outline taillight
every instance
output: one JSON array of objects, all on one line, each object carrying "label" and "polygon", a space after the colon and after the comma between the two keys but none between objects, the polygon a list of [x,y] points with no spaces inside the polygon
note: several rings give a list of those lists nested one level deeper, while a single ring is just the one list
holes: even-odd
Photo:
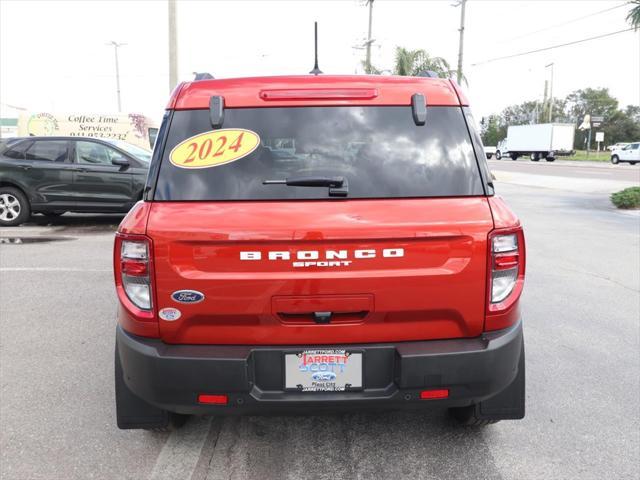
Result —
[{"label": "taillight", "polygon": [[515,307],[522,291],[525,271],[525,249],[523,232],[521,227],[506,229],[498,229],[489,234],[488,250],[489,254],[488,264],[487,309],[485,325],[485,330],[495,330],[505,328],[516,322],[519,317],[519,313]]},{"label": "taillight", "polygon": [[149,243],[145,240],[123,240],[121,244],[121,266],[122,284],[127,296],[132,303],[143,310],[151,310],[152,306],[150,273],[148,268],[149,256]]},{"label": "taillight", "polygon": [[155,318],[153,312],[153,291],[152,278],[153,274],[152,263],[152,244],[150,239],[142,235],[125,234],[117,233],[114,254],[116,282],[116,286],[122,305],[136,318],[143,320],[151,320]]}]

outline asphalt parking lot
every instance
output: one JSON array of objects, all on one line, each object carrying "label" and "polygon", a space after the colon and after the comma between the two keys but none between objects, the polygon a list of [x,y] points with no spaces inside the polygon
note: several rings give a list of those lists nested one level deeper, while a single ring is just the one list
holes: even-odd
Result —
[{"label": "asphalt parking lot", "polygon": [[111,255],[113,233],[121,217],[66,215],[52,222],[38,217],[24,227],[0,229],[0,477],[7,480],[134,479],[210,480],[255,478],[462,479],[638,479],[640,448],[640,216],[635,212],[619,212],[610,205],[607,191],[630,184],[640,184],[640,168],[626,166],[639,180],[572,172],[587,165],[565,169],[543,164],[535,166],[555,168],[552,180],[529,169],[530,162],[511,162],[504,168],[491,161],[498,191],[520,216],[526,228],[528,263],[524,300],[527,359],[527,417],[521,421],[499,423],[483,429],[460,429],[438,409],[417,413],[394,412],[272,417],[192,418],[181,431],[170,434],[118,430],[115,424],[113,392],[113,355],[115,296],[112,284]]}]

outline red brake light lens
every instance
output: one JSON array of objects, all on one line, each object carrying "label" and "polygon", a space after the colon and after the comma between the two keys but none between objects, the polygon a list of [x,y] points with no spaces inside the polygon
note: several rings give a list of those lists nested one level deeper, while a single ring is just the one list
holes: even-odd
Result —
[{"label": "red brake light lens", "polygon": [[441,399],[448,398],[449,394],[449,389],[432,389],[430,390],[424,390],[420,392],[420,397],[422,400]]},{"label": "red brake light lens", "polygon": [[147,273],[147,263],[145,262],[130,260],[122,260],[122,273],[126,275],[133,276],[145,276]]},{"label": "red brake light lens", "polygon": [[228,403],[228,396],[223,394],[198,394],[198,403],[204,404],[208,404],[225,405]]},{"label": "red brake light lens", "polygon": [[356,99],[372,99],[378,97],[378,90],[374,88],[354,88],[334,89],[329,88],[325,89],[290,89],[264,90],[260,91],[259,95],[261,99],[266,101],[299,100],[333,100]]},{"label": "red brake light lens", "polygon": [[509,254],[494,255],[494,270],[502,270],[514,268],[518,266],[519,259],[519,255],[516,253]]}]

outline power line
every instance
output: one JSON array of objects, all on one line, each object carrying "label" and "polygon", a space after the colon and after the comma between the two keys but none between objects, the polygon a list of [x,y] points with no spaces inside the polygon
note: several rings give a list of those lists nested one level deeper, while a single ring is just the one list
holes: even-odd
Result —
[{"label": "power line", "polygon": [[549,50],[553,49],[585,42],[588,41],[602,38],[630,31],[634,29],[633,27],[626,29],[596,36],[574,41],[542,48],[529,51],[490,59],[479,62],[473,63],[472,66],[476,66],[493,62],[506,59],[517,57]]},{"label": "power line", "polygon": [[532,35],[550,30],[573,23],[588,18],[599,15],[618,8],[628,5],[631,2],[626,2],[621,4],[583,16],[570,20],[534,31],[515,37],[509,39],[505,39],[502,43],[510,42],[516,40],[520,39],[525,38]]}]

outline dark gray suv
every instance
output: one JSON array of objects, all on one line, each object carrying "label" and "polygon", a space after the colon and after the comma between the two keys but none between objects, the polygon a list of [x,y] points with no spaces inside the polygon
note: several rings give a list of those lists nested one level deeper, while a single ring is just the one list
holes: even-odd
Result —
[{"label": "dark gray suv", "polygon": [[68,211],[98,213],[127,212],[135,202],[141,199],[150,160],[150,152],[124,142],[81,137],[27,137],[4,140],[0,146],[0,226],[14,226],[26,222],[32,213],[39,213],[50,216],[57,216]]}]

